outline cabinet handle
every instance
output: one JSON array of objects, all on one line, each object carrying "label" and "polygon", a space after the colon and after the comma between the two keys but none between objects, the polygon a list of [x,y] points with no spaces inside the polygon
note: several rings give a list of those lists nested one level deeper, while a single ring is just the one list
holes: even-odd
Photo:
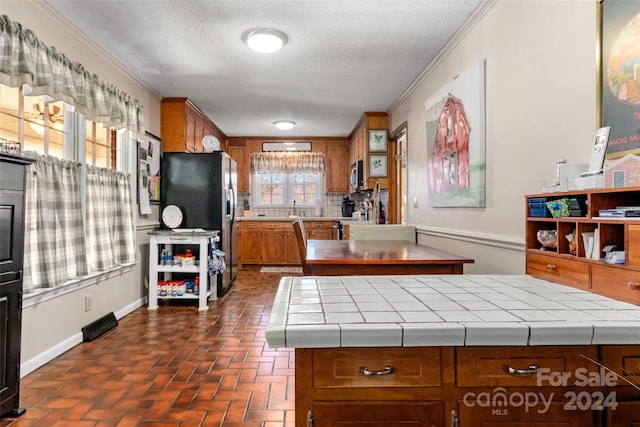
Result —
[{"label": "cabinet handle", "polygon": [[638,282],[629,282],[628,284],[628,288],[631,290],[640,290],[640,283]]},{"label": "cabinet handle", "polygon": [[360,368],[360,373],[364,376],[378,376],[389,375],[393,373],[394,369],[392,366],[388,365],[386,366],[385,366],[383,371],[372,371],[368,370],[368,368],[364,366]]},{"label": "cabinet handle", "polygon": [[285,233],[283,232],[281,232],[281,236],[285,236]]},{"label": "cabinet handle", "polygon": [[558,267],[554,264],[547,264],[547,267],[546,267],[548,271],[555,271],[557,268]]},{"label": "cabinet handle", "polygon": [[530,376],[537,375],[539,369],[539,365],[535,364],[528,365],[528,369],[516,369],[509,365],[504,365],[504,370],[511,375],[516,376]]},{"label": "cabinet handle", "polygon": [[459,427],[460,425],[459,418],[455,410],[451,412],[450,419],[450,427]]},{"label": "cabinet handle", "polygon": [[314,418],[312,413],[311,410],[309,410],[307,416],[307,427],[314,427]]}]

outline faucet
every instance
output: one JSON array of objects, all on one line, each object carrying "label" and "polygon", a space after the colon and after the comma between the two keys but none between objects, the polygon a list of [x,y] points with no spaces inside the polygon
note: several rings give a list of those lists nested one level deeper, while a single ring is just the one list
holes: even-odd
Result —
[{"label": "faucet", "polygon": [[295,198],[292,203],[293,208],[292,215],[296,215],[296,203]]}]

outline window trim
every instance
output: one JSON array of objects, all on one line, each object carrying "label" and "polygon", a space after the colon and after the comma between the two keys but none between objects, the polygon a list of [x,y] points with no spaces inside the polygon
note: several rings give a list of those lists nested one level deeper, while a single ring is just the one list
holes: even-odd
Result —
[{"label": "window trim", "polygon": [[[293,200],[292,194],[293,192],[293,175],[298,173],[292,173],[272,172],[275,173],[280,173],[286,176],[285,194],[284,197],[285,203],[277,205],[275,204],[269,204],[265,205],[260,203],[261,195],[260,186],[262,180],[258,177],[259,173],[253,173],[251,181],[254,207],[259,209],[280,208],[291,207]],[[296,208],[310,208],[315,207],[315,200],[322,200],[322,196],[324,185],[323,179],[324,175],[319,173],[310,175],[318,176],[315,185],[315,193],[313,202],[309,203],[301,203],[296,200]]]}]

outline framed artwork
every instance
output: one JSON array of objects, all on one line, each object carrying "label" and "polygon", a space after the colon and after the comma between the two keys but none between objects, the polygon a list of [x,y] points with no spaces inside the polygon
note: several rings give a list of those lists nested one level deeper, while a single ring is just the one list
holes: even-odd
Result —
[{"label": "framed artwork", "polygon": [[373,129],[369,131],[368,142],[368,146],[369,152],[387,152],[388,130],[377,130]]},{"label": "framed artwork", "polygon": [[427,141],[428,199],[430,207],[484,207],[486,198],[485,179],[486,164],[485,159],[485,76],[485,59],[479,59],[424,102],[427,114],[426,129]]},{"label": "framed artwork", "polygon": [[138,178],[139,186],[138,197],[139,201],[146,197],[150,203],[160,203],[160,171],[162,148],[161,143],[161,139],[149,132],[145,132],[144,138],[137,140],[138,148]]},{"label": "framed artwork", "polygon": [[624,1],[602,0],[600,4],[601,19],[600,38],[600,59],[599,70],[600,88],[599,123],[597,127],[610,127],[609,143],[606,152],[606,160],[621,158],[627,154],[640,154],[640,129],[637,124],[638,112],[640,108],[640,78],[638,72],[640,68],[640,43],[637,38],[638,22],[640,18],[640,3],[635,1]]},{"label": "framed artwork", "polygon": [[388,177],[388,163],[387,154],[369,154],[369,177],[373,178],[378,177]]}]

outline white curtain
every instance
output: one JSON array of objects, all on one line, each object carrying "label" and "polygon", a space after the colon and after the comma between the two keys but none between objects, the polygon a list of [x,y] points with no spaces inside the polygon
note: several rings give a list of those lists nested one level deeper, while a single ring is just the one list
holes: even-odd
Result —
[{"label": "white curtain", "polygon": [[0,20],[0,83],[10,87],[17,87],[21,85],[29,85],[32,89],[31,95],[49,95],[56,101],[62,100],[75,106],[76,110],[90,119],[116,129],[125,128],[136,133],[144,131],[142,107],[138,102],[114,86],[100,80],[98,76],[86,70],[82,64],[72,61],[53,47],[48,47],[38,39],[33,31],[24,27],[19,23],[11,21],[7,15],[1,15]]},{"label": "white curtain", "polygon": [[89,271],[87,262],[80,185],[82,167],[80,163],[42,155],[32,152],[25,152],[24,155],[35,160],[27,169],[27,179],[25,215],[24,291],[28,293],[36,289],[56,287],[72,279],[86,275]]},{"label": "white curtain", "polygon": [[325,174],[325,161],[324,154],[312,152],[291,153],[281,152],[261,152],[251,154],[250,163],[251,173],[308,173]]},{"label": "white curtain", "polygon": [[87,173],[87,213],[88,223],[87,232],[89,251],[89,263],[91,271],[104,271],[122,264],[135,261],[135,237],[133,224],[129,178],[126,174],[113,170],[93,166],[89,166]]}]

